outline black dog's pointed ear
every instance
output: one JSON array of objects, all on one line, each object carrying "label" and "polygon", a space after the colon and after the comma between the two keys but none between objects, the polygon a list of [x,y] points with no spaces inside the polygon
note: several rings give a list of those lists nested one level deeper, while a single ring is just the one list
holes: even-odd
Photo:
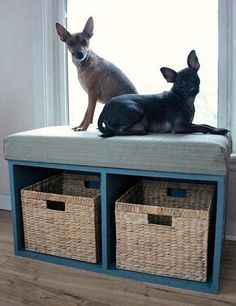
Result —
[{"label": "black dog's pointed ear", "polygon": [[69,39],[71,35],[61,24],[57,23],[56,24],[56,29],[59,36],[62,41],[65,42]]},{"label": "black dog's pointed ear", "polygon": [[196,71],[198,71],[200,67],[200,65],[198,61],[198,58],[195,52],[195,50],[192,50],[189,54],[187,60],[188,67],[194,69]]},{"label": "black dog's pointed ear", "polygon": [[176,71],[170,68],[164,67],[163,66],[160,70],[162,74],[167,81],[168,82],[169,82],[173,83],[175,80],[177,74]]},{"label": "black dog's pointed ear", "polygon": [[90,18],[88,19],[83,30],[83,33],[87,35],[90,39],[93,35],[94,22],[92,17],[88,17]]}]

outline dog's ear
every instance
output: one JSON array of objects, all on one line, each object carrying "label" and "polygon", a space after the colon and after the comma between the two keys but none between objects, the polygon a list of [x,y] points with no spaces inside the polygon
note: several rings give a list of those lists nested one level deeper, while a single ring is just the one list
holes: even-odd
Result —
[{"label": "dog's ear", "polygon": [[69,39],[71,35],[61,24],[57,23],[56,24],[56,29],[59,36],[62,41],[65,42]]},{"label": "dog's ear", "polygon": [[87,35],[90,39],[93,35],[94,22],[92,17],[88,17],[90,18],[88,19],[83,30],[83,33]]},{"label": "dog's ear", "polygon": [[162,74],[167,81],[168,82],[169,82],[173,83],[175,80],[177,73],[176,71],[170,68],[164,67],[163,66],[160,70]]},{"label": "dog's ear", "polygon": [[195,52],[195,50],[192,50],[189,54],[187,60],[188,67],[194,69],[192,70],[198,71],[199,67],[200,69],[200,64],[199,64],[197,56]]}]

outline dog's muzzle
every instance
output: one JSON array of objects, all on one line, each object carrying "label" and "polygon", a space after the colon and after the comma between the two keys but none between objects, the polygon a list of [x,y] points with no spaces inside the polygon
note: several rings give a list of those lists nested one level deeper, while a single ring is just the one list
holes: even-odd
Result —
[{"label": "dog's muzzle", "polygon": [[80,61],[83,61],[86,57],[86,53],[81,52],[83,51],[79,51],[75,53],[74,52],[73,56]]}]

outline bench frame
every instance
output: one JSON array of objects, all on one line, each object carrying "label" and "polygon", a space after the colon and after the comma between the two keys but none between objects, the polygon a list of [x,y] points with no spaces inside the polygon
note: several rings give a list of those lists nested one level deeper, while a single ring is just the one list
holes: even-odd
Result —
[{"label": "bench frame", "polygon": [[[222,176],[198,174],[191,174],[123,169],[99,167],[94,167],[79,165],[58,164],[24,161],[8,160],[9,170],[12,210],[14,246],[15,254],[21,256],[57,264],[69,266],[110,275],[132,279],[185,289],[211,293],[217,293],[219,289],[220,272],[222,248],[224,239],[225,229],[226,200],[227,180],[227,176]],[[116,199],[132,180],[138,177],[145,177],[167,179],[183,180],[189,182],[210,182],[215,184],[217,188],[216,201],[215,234],[213,243],[211,272],[207,282],[200,282],[180,279],[118,269],[113,264],[113,257],[114,248],[111,235],[113,226],[111,219],[112,210]],[[102,228],[101,232],[102,244],[102,259],[100,263],[96,264],[83,262],[76,260],[58,257],[26,250],[24,247],[24,241],[23,224],[20,197],[20,190],[25,187],[59,171],[72,171],[82,173],[91,173],[100,175],[101,179],[101,222]]]}]

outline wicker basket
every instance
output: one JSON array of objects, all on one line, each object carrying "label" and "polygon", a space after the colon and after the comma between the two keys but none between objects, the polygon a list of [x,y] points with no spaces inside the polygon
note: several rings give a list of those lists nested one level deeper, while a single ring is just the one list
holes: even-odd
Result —
[{"label": "wicker basket", "polygon": [[97,176],[80,175],[71,173],[60,173],[21,190],[21,197],[24,229],[25,249],[47,254],[95,263],[99,261],[100,253],[100,189],[89,188],[96,184],[100,187],[100,178]]},{"label": "wicker basket", "polygon": [[214,185],[208,185],[172,182],[166,182],[143,180],[130,189],[120,198],[116,202],[115,212],[116,216],[116,267],[123,269],[173,277],[194,280],[203,282],[207,280],[208,248],[209,225],[214,192]]}]

